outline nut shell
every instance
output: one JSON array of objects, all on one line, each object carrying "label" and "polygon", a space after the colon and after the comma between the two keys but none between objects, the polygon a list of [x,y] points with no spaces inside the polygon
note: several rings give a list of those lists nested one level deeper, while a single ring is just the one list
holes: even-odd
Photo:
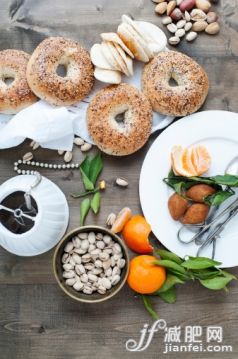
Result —
[{"label": "nut shell", "polygon": [[218,19],[218,15],[214,12],[211,12],[207,13],[207,23],[209,24],[217,21]]},{"label": "nut shell", "polygon": [[196,7],[207,13],[211,7],[211,3],[209,1],[205,0],[196,0]]},{"label": "nut shell", "polygon": [[218,33],[220,31],[220,27],[218,23],[219,22],[214,22],[210,24],[206,27],[205,32],[210,35],[214,35]]},{"label": "nut shell", "polygon": [[192,30],[196,32],[201,32],[205,30],[208,25],[209,24],[205,21],[198,21],[194,23],[192,27]]},{"label": "nut shell", "polygon": [[189,11],[194,8],[195,4],[195,0],[184,0],[180,5],[180,9],[182,12]]}]

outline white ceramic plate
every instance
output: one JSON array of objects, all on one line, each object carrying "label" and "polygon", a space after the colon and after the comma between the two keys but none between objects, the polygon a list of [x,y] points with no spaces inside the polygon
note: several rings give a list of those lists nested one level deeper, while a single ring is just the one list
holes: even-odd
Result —
[{"label": "white ceramic plate", "polygon": [[[183,258],[186,255],[190,255],[195,256],[198,248],[194,243],[186,244],[180,243],[177,239],[177,232],[181,225],[170,217],[167,206],[168,198],[172,192],[167,185],[163,183],[163,178],[167,176],[170,168],[170,156],[172,145],[181,145],[185,147],[196,144],[201,144],[206,146],[212,157],[212,165],[207,175],[212,175],[223,174],[227,165],[234,157],[238,155],[238,114],[224,111],[203,111],[184,118],[176,122],[167,128],[154,142],[147,154],[142,167],[140,179],[140,199],[143,212],[147,220],[150,224],[155,235],[162,244],[171,251]],[[238,217],[235,217],[227,226],[217,241],[215,260],[222,262],[222,267],[229,267],[238,266]],[[201,255],[211,257],[211,247],[203,251]],[[227,200],[225,206],[229,203]]]}]

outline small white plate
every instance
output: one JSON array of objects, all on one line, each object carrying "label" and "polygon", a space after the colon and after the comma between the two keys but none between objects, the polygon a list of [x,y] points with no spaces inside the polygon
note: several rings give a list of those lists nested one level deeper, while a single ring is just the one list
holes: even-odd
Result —
[{"label": "small white plate", "polygon": [[[198,247],[195,243],[185,244],[180,243],[177,239],[177,231],[181,226],[180,222],[174,221],[170,216],[167,205],[169,196],[172,192],[167,185],[163,183],[163,178],[167,177],[171,163],[170,156],[172,145],[181,145],[185,147],[192,145],[199,144],[205,145],[212,157],[212,164],[207,176],[211,175],[224,174],[227,165],[232,159],[238,155],[238,114],[225,111],[203,111],[184,118],[176,122],[170,126],[161,134],[157,138],[146,155],[142,168],[140,178],[140,199],[143,212],[147,220],[150,224],[155,235],[162,244],[171,251],[183,258],[186,255],[196,256]],[[238,221],[236,216],[227,226],[217,241],[215,259],[223,263],[221,267],[231,267],[238,266]],[[210,257],[211,255],[211,247],[207,247],[200,255]],[[226,201],[224,206],[228,205],[230,201]],[[231,200],[235,200],[233,195]]]}]

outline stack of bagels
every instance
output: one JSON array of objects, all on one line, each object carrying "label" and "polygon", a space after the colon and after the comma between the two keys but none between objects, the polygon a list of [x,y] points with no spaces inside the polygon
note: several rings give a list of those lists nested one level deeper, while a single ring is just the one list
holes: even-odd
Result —
[{"label": "stack of bagels", "polygon": [[[57,106],[69,106],[77,103],[89,94],[93,86],[94,76],[98,79],[111,85],[97,92],[90,103],[87,110],[87,121],[88,131],[96,145],[103,151],[111,155],[122,156],[133,153],[141,148],[148,140],[152,126],[153,110],[165,115],[176,116],[185,116],[198,110],[202,105],[208,93],[209,83],[207,75],[201,66],[189,57],[181,53],[165,50],[166,38],[161,30],[152,24],[140,21],[135,21],[123,14],[122,22],[118,27],[117,33],[101,33],[102,43],[94,45],[91,50],[91,59],[89,52],[76,41],[59,37],[51,37],[44,40],[38,45],[31,56],[21,50],[8,50],[0,51],[0,113],[13,114],[36,102],[38,98]],[[121,83],[121,72],[128,76],[133,74],[133,58],[147,63],[144,68],[142,76],[142,91],[129,84]],[[65,66],[65,76],[58,74],[59,65]],[[12,84],[6,83],[8,78],[13,78]],[[171,79],[176,82],[176,87],[170,84]]]}]

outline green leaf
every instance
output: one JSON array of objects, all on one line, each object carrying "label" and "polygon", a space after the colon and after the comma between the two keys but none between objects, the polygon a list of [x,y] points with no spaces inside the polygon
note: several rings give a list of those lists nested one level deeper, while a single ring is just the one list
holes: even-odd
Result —
[{"label": "green leaf", "polygon": [[174,184],[174,188],[175,192],[176,192],[181,195],[183,195],[185,190],[187,189],[187,187],[186,189],[187,185],[186,183],[181,181],[182,182],[176,183]]},{"label": "green leaf", "polygon": [[206,197],[204,200],[205,203],[209,205],[218,206],[233,195],[234,195],[235,192],[232,190],[226,190],[222,191],[218,191],[215,193]]},{"label": "green leaf", "polygon": [[84,186],[87,191],[93,191],[94,189],[94,185],[90,180],[82,168],[80,166],[80,171],[81,173]]},{"label": "green leaf", "polygon": [[232,187],[237,187],[238,185],[238,176],[226,174],[224,175],[218,175],[210,178],[213,179],[215,183],[223,185],[226,185]]},{"label": "green leaf", "polygon": [[154,263],[158,265],[163,266],[163,267],[171,269],[183,274],[183,273],[185,274],[186,272],[184,268],[180,265],[175,262],[171,261],[172,260],[168,260],[164,259],[166,260],[156,260]]},{"label": "green leaf", "polygon": [[175,174],[172,167],[171,168],[168,174],[168,178],[175,177]]},{"label": "green leaf", "polygon": [[207,184],[212,186],[216,183],[215,182],[211,177],[201,177],[193,176],[195,177],[190,177],[189,180],[194,182],[192,183],[195,184],[200,184],[198,183]]},{"label": "green leaf", "polygon": [[156,250],[156,254],[158,254],[161,258],[162,259],[166,259],[171,260],[179,264],[180,264],[184,261],[182,259],[175,254],[169,251],[161,249],[157,249],[159,250]]},{"label": "green leaf", "polygon": [[83,200],[80,205],[80,226],[83,226],[84,224],[85,219],[89,211],[90,207],[90,203],[91,203],[90,199],[87,198]]},{"label": "green leaf", "polygon": [[194,275],[191,272],[187,271],[185,272],[187,273],[182,273],[177,271],[173,269],[172,270],[168,268],[167,269],[167,273],[175,275],[183,281],[186,282],[184,281],[192,280],[194,279]]},{"label": "green leaf", "polygon": [[167,303],[172,304],[176,302],[176,291],[174,287],[171,287],[171,288],[164,292],[159,293],[159,297],[164,301]]},{"label": "green leaf", "polygon": [[193,270],[192,269],[193,274],[196,279],[208,279],[213,278],[220,275],[220,271],[216,269],[212,269],[207,268],[209,269]]},{"label": "green leaf", "polygon": [[184,267],[184,268],[191,269],[204,269],[209,268],[223,264],[221,263],[208,258],[202,257],[189,257],[189,259],[185,261],[180,265]]},{"label": "green leaf", "polygon": [[98,153],[91,161],[90,165],[89,174],[88,176],[91,182],[95,185],[98,178],[103,168],[103,162],[101,157],[101,153]]},{"label": "green leaf", "polygon": [[93,197],[91,201],[91,207],[94,213],[97,214],[99,210],[100,206],[101,196],[100,192],[96,192]]},{"label": "green leaf", "polygon": [[154,310],[151,303],[150,299],[146,295],[142,295],[143,302],[146,309],[155,321],[156,320],[159,318],[157,314]]},{"label": "green leaf", "polygon": [[90,165],[91,162],[88,156],[86,156],[84,160],[80,165],[80,169],[82,169],[86,176],[89,177]]},{"label": "green leaf", "polygon": [[237,277],[231,273],[228,272],[224,270],[219,269],[219,275],[223,275],[222,276],[236,280],[237,280]]},{"label": "green leaf", "polygon": [[225,289],[227,284],[234,279],[229,277],[224,277],[216,276],[218,277],[207,279],[199,280],[202,285],[207,288],[213,290],[218,290]]},{"label": "green leaf", "polygon": [[166,280],[162,287],[157,291],[153,294],[159,294],[163,292],[165,292],[174,286],[174,285],[178,284],[182,284],[185,282],[179,278],[179,277],[172,274],[168,273],[166,279]]}]

